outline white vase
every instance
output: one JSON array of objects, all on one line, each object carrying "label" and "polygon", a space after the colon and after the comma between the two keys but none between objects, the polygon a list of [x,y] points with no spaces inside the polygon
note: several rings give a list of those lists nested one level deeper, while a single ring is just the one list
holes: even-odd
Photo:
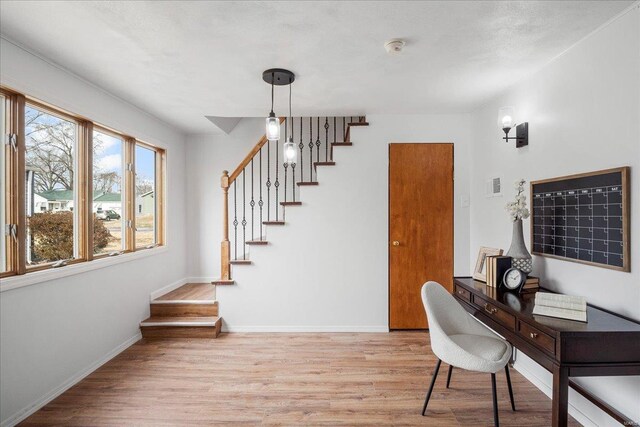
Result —
[{"label": "white vase", "polygon": [[532,272],[532,257],[527,249],[524,241],[522,220],[520,219],[513,222],[512,242],[506,255],[512,257],[512,267],[516,268],[528,274]]}]

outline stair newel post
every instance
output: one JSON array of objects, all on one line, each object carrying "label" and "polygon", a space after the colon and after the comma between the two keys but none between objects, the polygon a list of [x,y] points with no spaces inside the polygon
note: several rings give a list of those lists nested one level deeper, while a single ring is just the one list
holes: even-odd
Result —
[{"label": "stair newel post", "polygon": [[[334,115],[333,120],[333,142],[337,142],[337,138],[336,140],[337,134],[337,119]],[[330,151],[331,155],[331,162],[333,159],[333,150]]]},{"label": "stair newel post", "polygon": [[275,163],[276,171],[274,184],[275,190],[275,220],[278,221],[279,217],[279,185],[280,187],[279,180],[279,139],[275,145],[276,145],[275,150]]},{"label": "stair newel post", "polygon": [[230,280],[230,252],[229,229],[228,204],[229,174],[227,170],[224,170],[221,179],[221,187],[223,191],[223,239],[221,243],[221,280]]},{"label": "stair newel post", "polygon": [[[295,172],[296,164],[295,162],[291,164],[292,172],[292,201],[295,202]],[[291,120],[291,140],[293,143],[294,137],[294,126],[295,122],[292,117]],[[294,149],[295,151],[295,146]],[[286,189],[286,184],[285,187]]]},{"label": "stair newel post", "polygon": [[255,155],[251,159],[251,198],[250,202],[251,212],[251,240],[254,240],[254,210],[255,206],[254,191],[254,161]]},{"label": "stair newel post", "polygon": [[[287,200],[287,181],[288,163],[287,161],[283,161],[284,175],[284,201],[286,204]],[[288,124],[289,120],[287,117],[285,120],[285,142],[288,142],[288,131],[287,133],[289,122]],[[283,148],[283,157],[285,157],[285,153]],[[277,210],[280,206],[276,206]]]},{"label": "stair newel post", "polygon": [[259,240],[262,240],[263,232],[263,208],[264,202],[262,196],[262,181],[263,177],[262,172],[262,147],[260,147],[259,156],[259,199],[258,203],[259,207]]}]

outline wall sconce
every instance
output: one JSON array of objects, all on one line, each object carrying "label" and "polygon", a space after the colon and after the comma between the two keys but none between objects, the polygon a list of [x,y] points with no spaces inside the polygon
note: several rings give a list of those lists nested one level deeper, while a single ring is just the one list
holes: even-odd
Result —
[{"label": "wall sconce", "polygon": [[[516,143],[516,149],[528,145],[528,122],[521,123],[516,125],[515,116],[515,108],[510,106],[506,107],[499,108],[498,121],[498,125],[505,132],[505,137],[501,138],[507,142],[515,139]],[[515,126],[516,128],[516,137],[509,137],[509,131]]]}]

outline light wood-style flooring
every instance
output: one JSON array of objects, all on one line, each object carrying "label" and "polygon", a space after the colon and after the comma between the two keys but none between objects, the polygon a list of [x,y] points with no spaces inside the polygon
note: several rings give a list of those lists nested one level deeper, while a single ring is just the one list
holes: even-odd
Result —
[{"label": "light wood-style flooring", "polygon": [[[436,359],[430,351],[427,332],[394,332],[392,333],[222,334],[216,339],[181,339],[140,341],[103,366],[25,421],[22,425],[121,426],[261,425],[368,425],[493,426],[490,375],[454,370],[450,389],[445,389],[447,365],[443,364],[425,418],[420,413]],[[501,426],[547,426],[551,424],[551,401],[513,369],[512,376],[517,412],[511,412],[504,373],[497,374]],[[569,425],[579,425],[572,418]]]}]

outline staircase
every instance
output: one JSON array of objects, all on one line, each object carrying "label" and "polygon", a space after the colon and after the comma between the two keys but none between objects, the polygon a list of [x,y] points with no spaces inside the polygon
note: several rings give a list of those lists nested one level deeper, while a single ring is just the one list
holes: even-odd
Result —
[{"label": "staircase", "polygon": [[279,146],[283,143],[268,141],[265,135],[231,174],[224,170],[221,180],[223,193],[223,240],[221,244],[221,278],[213,281],[212,285],[231,285],[235,284],[231,274],[233,266],[252,265],[248,248],[255,246],[262,246],[270,244],[266,238],[266,227],[285,225],[286,208],[303,205],[298,199],[300,186],[318,186],[317,175],[317,168],[337,166],[332,156],[336,147],[351,147],[351,127],[368,126],[365,116],[356,117],[336,117],[280,118],[285,140],[290,130],[299,149],[295,163],[288,164],[280,158]]},{"label": "staircase", "polygon": [[221,331],[222,318],[218,316],[218,303],[215,299],[215,287],[208,283],[193,283],[185,285],[154,300],[150,304],[150,317],[140,323],[140,328],[144,339],[173,338],[216,338]]},{"label": "staircase", "polygon": [[333,156],[335,148],[352,146],[350,129],[355,126],[369,126],[364,116],[354,117],[327,117],[280,119],[285,141],[289,131],[293,128],[294,141],[299,149],[297,161],[288,165],[281,157],[281,142],[270,142],[263,136],[236,169],[230,174],[224,170],[221,180],[223,195],[223,240],[221,244],[221,278],[210,283],[187,284],[151,302],[151,316],[139,324],[144,339],[175,338],[216,338],[220,332],[222,320],[218,312],[218,303],[215,298],[217,285],[233,285],[232,268],[252,265],[249,252],[251,247],[264,247],[270,243],[266,238],[266,227],[281,227],[286,224],[285,217],[287,208],[302,206],[299,196],[301,187],[318,185],[317,168],[337,166]]}]

